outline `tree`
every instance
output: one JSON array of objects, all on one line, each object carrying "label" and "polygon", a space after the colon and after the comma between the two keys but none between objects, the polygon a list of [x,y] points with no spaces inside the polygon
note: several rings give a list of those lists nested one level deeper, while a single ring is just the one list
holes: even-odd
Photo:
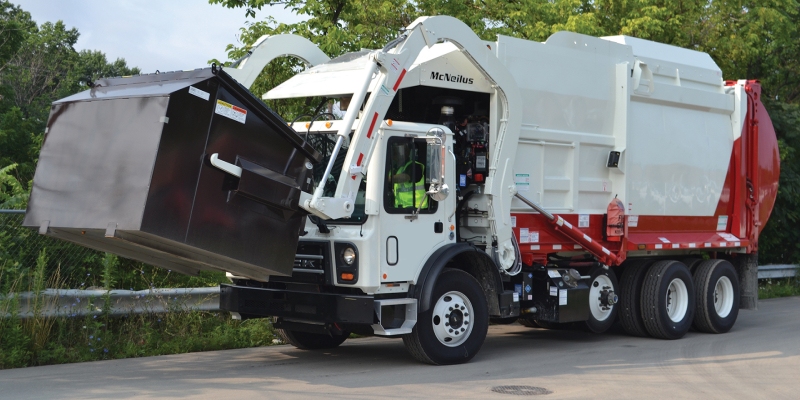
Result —
[{"label": "tree", "polygon": [[140,72],[137,68],[129,68],[123,58],[109,63],[102,52],[85,50],[78,53],[74,48],[79,36],[77,29],[69,29],[60,21],[53,23],[47,22],[38,26],[30,20],[30,14],[6,2],[0,4],[0,93],[4,96],[0,100],[0,168],[14,163],[19,166],[13,171],[18,180],[27,184],[32,178],[51,103],[56,100],[86,89],[85,80],[92,80],[104,76],[128,75]]}]

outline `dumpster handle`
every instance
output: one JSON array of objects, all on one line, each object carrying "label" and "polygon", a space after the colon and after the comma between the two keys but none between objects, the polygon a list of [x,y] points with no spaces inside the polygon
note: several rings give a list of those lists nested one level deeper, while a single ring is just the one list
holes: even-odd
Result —
[{"label": "dumpster handle", "polygon": [[231,175],[241,178],[242,168],[233,164],[224,161],[219,159],[218,153],[213,153],[210,157],[209,162],[210,160],[211,165]]}]

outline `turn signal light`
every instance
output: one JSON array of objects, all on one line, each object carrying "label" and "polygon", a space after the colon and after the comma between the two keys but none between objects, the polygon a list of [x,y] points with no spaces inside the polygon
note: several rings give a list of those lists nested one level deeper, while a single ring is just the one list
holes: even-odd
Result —
[{"label": "turn signal light", "polygon": [[347,281],[352,281],[354,278],[354,274],[350,273],[342,273],[341,275],[341,279]]},{"label": "turn signal light", "polygon": [[332,124],[332,122],[326,122],[325,124],[326,128],[329,128],[327,129],[331,128]]},{"label": "turn signal light", "polygon": [[392,119],[387,119],[386,122],[388,126],[392,126],[393,122]]},{"label": "turn signal light", "polygon": [[646,245],[644,244],[640,244],[636,247],[638,247],[638,250],[644,250],[646,249]]}]

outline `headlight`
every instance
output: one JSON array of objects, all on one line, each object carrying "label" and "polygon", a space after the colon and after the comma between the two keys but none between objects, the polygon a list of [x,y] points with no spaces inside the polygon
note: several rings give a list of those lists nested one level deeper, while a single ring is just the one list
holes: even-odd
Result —
[{"label": "headlight", "polygon": [[347,247],[342,253],[342,257],[344,261],[347,265],[351,265],[355,262],[356,258],[356,254],[355,250],[351,247]]}]

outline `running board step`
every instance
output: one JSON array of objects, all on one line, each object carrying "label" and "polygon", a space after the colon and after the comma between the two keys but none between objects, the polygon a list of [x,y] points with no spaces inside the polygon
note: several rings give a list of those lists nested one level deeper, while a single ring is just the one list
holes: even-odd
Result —
[{"label": "running board step", "polygon": [[[378,323],[372,325],[375,334],[382,336],[394,336],[411,333],[417,321],[417,316],[418,304],[417,299],[411,298],[401,298],[397,299],[378,299],[374,300],[375,315],[377,315]],[[384,317],[393,319],[384,321]],[[383,311],[390,311],[384,316]]]}]

